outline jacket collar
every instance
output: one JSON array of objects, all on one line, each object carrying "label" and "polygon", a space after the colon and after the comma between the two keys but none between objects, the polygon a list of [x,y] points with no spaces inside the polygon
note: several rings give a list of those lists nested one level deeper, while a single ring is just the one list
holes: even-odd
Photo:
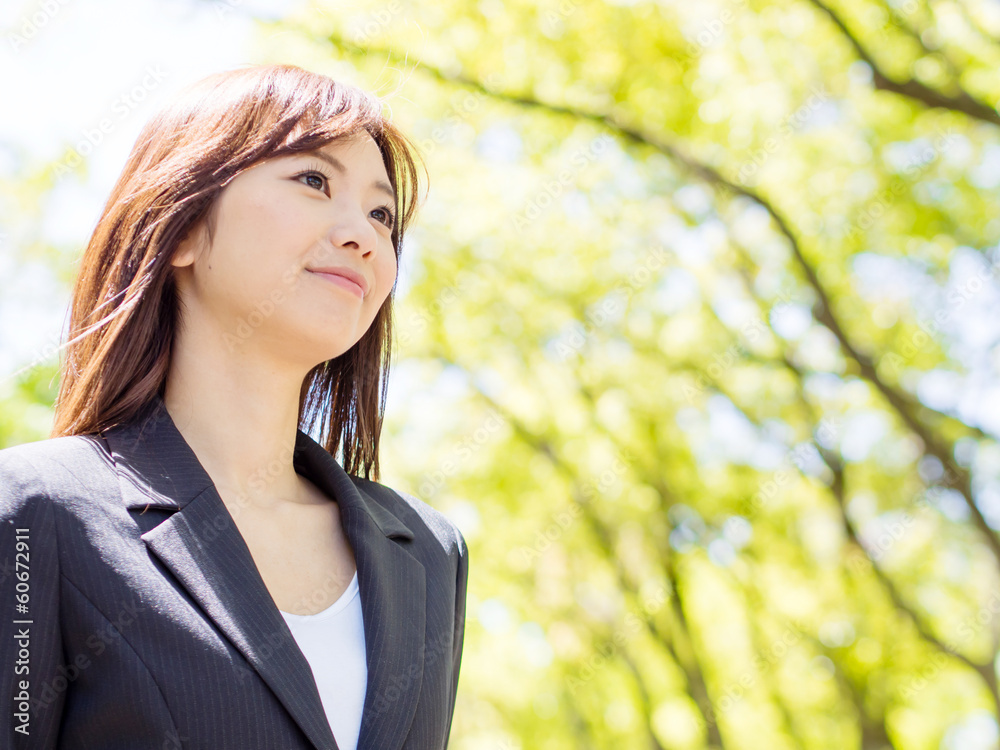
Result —
[{"label": "jacket collar", "polygon": [[[104,431],[115,464],[124,503],[132,511],[154,506],[177,511],[141,536],[151,553],[161,560],[213,623],[227,637],[265,681],[318,750],[337,749],[310,667],[267,589],[244,540],[205,469],[174,424],[160,396],[156,394],[142,415],[129,423]],[[425,633],[425,569],[397,540],[413,540],[412,530],[357,483],[319,443],[298,429],[292,461],[296,470],[338,503],[343,527],[355,553],[364,626],[368,675],[358,750],[397,750],[402,746],[416,710],[422,680]]]}]

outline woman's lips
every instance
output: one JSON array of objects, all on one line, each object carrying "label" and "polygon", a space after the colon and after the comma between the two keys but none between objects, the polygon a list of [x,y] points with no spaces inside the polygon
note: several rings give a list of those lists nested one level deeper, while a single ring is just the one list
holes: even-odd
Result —
[{"label": "woman's lips", "polygon": [[362,287],[355,282],[343,276],[327,273],[313,271],[309,272],[351,292],[361,299],[364,295]]}]

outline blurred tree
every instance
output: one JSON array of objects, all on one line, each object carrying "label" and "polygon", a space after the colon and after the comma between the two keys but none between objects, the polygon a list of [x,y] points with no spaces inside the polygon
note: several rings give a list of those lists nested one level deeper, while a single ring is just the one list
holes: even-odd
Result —
[{"label": "blurred tree", "polygon": [[49,164],[35,170],[20,164],[20,154],[9,144],[0,142],[0,153],[17,155],[11,159],[19,167],[0,180],[0,317],[3,321],[0,339],[3,343],[0,383],[0,445],[13,445],[47,438],[52,426],[52,407],[58,391],[57,335],[45,342],[32,342],[30,357],[18,356],[14,350],[24,347],[23,336],[16,343],[10,333],[16,331],[29,333],[36,328],[24,320],[50,300],[39,300],[40,293],[69,284],[75,269],[67,266],[58,249],[51,247],[41,235],[39,219],[42,204],[53,188]]},{"label": "blurred tree", "polygon": [[1000,703],[995,666],[1000,630],[1000,425],[997,218],[1000,10],[984,2],[660,2],[325,3],[276,25],[268,55],[280,60],[305,43],[319,65],[380,91],[427,156],[431,190],[406,254],[398,368],[412,376],[392,422],[391,468],[401,482],[465,522],[473,560],[466,656],[453,745],[465,747],[886,748],[995,747]]}]

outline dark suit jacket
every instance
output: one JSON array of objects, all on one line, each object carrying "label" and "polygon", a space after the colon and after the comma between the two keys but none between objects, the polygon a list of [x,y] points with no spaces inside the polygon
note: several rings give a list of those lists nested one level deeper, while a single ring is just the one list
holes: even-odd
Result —
[{"label": "dark suit jacket", "polygon": [[[59,437],[0,450],[0,604],[4,608],[0,629],[0,748],[89,750],[278,750],[329,750],[337,748],[310,667],[265,586],[246,544],[211,480],[157,396],[141,418],[97,436]],[[342,523],[356,556],[369,675],[358,747],[364,750],[434,750],[446,748],[454,709],[463,643],[467,571],[466,544],[456,525],[417,498],[348,474],[321,445],[299,429],[293,461],[297,471],[338,502]],[[28,736],[18,732],[24,707],[29,708]]]}]

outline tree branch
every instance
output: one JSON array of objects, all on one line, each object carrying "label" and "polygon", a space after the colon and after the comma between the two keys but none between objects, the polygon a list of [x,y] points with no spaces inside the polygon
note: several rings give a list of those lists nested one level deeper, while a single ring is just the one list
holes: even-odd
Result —
[{"label": "tree branch", "polygon": [[843,20],[828,6],[821,0],[808,0],[831,19],[854,49],[858,55],[872,70],[873,82],[876,89],[892,92],[919,102],[928,107],[949,109],[991,124],[1000,125],[1000,115],[997,110],[974,98],[958,84],[954,84],[960,93],[953,96],[942,93],[912,78],[897,80],[888,76],[858,39],[848,28]]},{"label": "tree branch", "polygon": [[[962,653],[948,648],[927,626],[917,612],[906,603],[894,583],[879,567],[861,542],[855,529],[846,512],[845,501],[843,466],[837,456],[826,450],[820,444],[815,444],[819,454],[833,474],[833,479],[827,486],[835,500],[845,532],[851,544],[862,555],[898,610],[904,613],[913,624],[921,638],[945,654],[959,660],[979,675],[984,681],[994,700],[998,717],[1000,717],[1000,694],[992,660],[981,664],[973,661]],[[726,397],[736,406],[737,402],[718,382],[712,382],[713,388]],[[794,363],[786,360],[786,366],[801,379],[801,372]],[[800,396],[804,407],[808,405],[800,388]],[[751,423],[755,423],[744,411],[744,415]]]},{"label": "tree branch", "polygon": [[[849,358],[857,361],[863,377],[873,383],[925,443],[937,443],[926,427],[919,423],[914,413],[918,409],[957,422],[954,417],[914,401],[908,394],[884,382],[878,374],[872,358],[859,350],[848,337],[833,310],[829,295],[810,263],[806,259],[797,236],[783,216],[772,203],[754,190],[726,178],[715,168],[688,155],[680,148],[651,134],[643,132],[621,121],[613,115],[603,114],[490,89],[480,81],[418,61],[387,48],[371,49],[361,48],[335,35],[327,37],[335,45],[350,53],[361,55],[376,54],[401,65],[411,65],[442,82],[469,87],[496,100],[591,122],[602,126],[639,145],[651,148],[668,156],[710,185],[747,198],[765,209],[789,244],[793,257],[807,282],[818,298],[816,319],[831,330]],[[973,435],[981,439],[994,439],[975,426],[959,423]],[[952,463],[943,449],[934,454],[947,466]]]}]

